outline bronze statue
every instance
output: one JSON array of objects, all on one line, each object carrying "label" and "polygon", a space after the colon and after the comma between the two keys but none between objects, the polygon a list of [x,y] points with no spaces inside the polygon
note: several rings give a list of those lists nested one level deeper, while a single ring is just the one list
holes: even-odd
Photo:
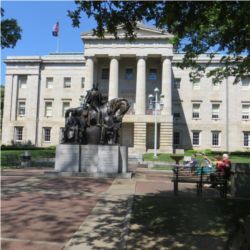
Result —
[{"label": "bronze statue", "polygon": [[117,144],[119,137],[118,131],[122,124],[122,119],[125,114],[128,110],[130,106],[127,100],[123,98],[116,98],[111,100],[107,102],[104,101],[101,93],[95,85],[91,90],[87,91],[87,94],[84,100],[82,107],[72,108],[67,110],[65,114],[65,130],[64,128],[62,143],[89,144]]}]

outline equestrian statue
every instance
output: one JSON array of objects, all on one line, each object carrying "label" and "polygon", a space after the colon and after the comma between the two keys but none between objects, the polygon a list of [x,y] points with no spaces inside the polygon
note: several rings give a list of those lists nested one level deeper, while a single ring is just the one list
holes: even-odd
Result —
[{"label": "equestrian statue", "polygon": [[117,144],[119,137],[118,131],[122,124],[122,119],[123,117],[130,107],[130,106],[127,100],[123,98],[115,98],[109,101],[105,101],[101,93],[98,89],[97,85],[93,85],[95,86],[90,90],[88,90],[83,103],[81,107],[73,108],[68,109],[65,113],[65,127],[63,131],[62,143],[81,144],[99,144],[103,145],[110,144]]}]

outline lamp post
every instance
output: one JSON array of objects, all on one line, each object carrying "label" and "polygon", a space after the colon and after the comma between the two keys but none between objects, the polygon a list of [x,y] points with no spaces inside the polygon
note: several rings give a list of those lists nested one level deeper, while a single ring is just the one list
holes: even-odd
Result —
[{"label": "lamp post", "polygon": [[[154,90],[154,96],[153,94],[149,94],[148,99],[149,97],[149,108],[153,110],[154,110],[154,121],[155,125],[154,134],[154,158],[157,158],[157,113],[160,109],[162,104],[158,97],[159,91],[158,87],[157,89],[156,87]],[[162,97],[163,97],[163,95],[159,96]]]}]

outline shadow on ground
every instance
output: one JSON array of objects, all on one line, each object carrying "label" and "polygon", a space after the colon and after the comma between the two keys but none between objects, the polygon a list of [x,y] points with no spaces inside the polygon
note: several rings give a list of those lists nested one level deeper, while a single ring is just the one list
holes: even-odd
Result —
[{"label": "shadow on ground", "polygon": [[238,220],[245,217],[250,214],[250,200],[241,200],[210,198],[201,198],[181,196],[172,198],[169,192],[161,192],[157,195],[143,196],[137,195],[135,197],[131,222],[127,244],[127,249],[176,249],[180,250],[195,249],[199,250],[201,249],[210,250],[229,249],[230,241],[237,226]]}]

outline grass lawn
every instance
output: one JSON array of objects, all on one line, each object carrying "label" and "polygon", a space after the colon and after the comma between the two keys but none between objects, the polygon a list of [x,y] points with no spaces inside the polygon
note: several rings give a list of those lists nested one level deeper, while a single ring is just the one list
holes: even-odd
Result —
[{"label": "grass lawn", "polygon": [[[143,155],[144,162],[145,161],[159,161],[171,163],[174,163],[174,161],[170,156],[170,154],[158,154],[158,158],[154,160],[153,153],[147,153]],[[232,163],[250,163],[250,156],[248,155],[234,155],[230,156],[230,158],[231,162],[232,160]],[[198,161],[202,161],[203,157],[201,156],[197,156]],[[212,160],[215,155],[208,155],[208,157]],[[185,156],[190,156],[190,154],[185,154]],[[182,161],[179,162],[182,163]]]},{"label": "grass lawn", "polygon": [[227,249],[228,239],[232,236],[233,232],[236,228],[238,220],[245,217],[250,214],[250,200],[198,199],[199,198],[151,196],[136,196],[133,206],[129,235],[127,245],[127,249],[178,249],[182,250],[195,249],[209,249],[213,250],[218,249]]}]

